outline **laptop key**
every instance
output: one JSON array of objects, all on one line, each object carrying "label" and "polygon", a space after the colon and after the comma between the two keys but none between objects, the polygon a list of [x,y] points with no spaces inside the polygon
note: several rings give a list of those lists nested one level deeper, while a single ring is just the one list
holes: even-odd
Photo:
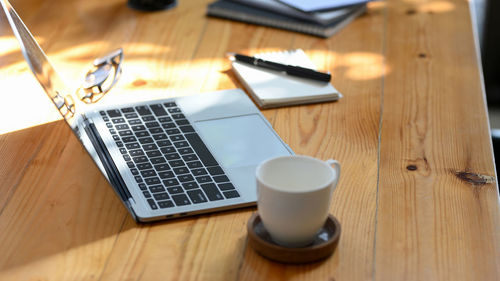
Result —
[{"label": "laptop key", "polygon": [[146,138],[140,138],[139,141],[142,145],[143,144],[154,143],[154,140],[150,137],[144,137]]},{"label": "laptop key", "polygon": [[141,150],[143,149],[135,149],[133,150],[129,150],[129,152],[132,157],[143,156],[145,155],[143,151]]},{"label": "laptop key", "polygon": [[178,119],[174,121],[176,122],[178,126],[186,125],[190,125],[189,121],[186,119]]},{"label": "laptop key", "polygon": [[181,155],[190,154],[194,153],[192,149],[188,147],[184,148],[182,148],[178,149],[178,151]]},{"label": "laptop key", "polygon": [[207,169],[201,168],[197,169],[194,169],[190,171],[193,173],[194,177],[195,176],[207,175],[209,173],[205,170]]},{"label": "laptop key", "polygon": [[138,115],[134,112],[132,113],[126,113],[125,116],[127,119],[131,119],[138,118]]},{"label": "laptop key", "polygon": [[148,128],[151,130],[149,130],[151,134],[154,134],[163,133],[163,129],[160,127],[155,127],[153,128]]},{"label": "laptop key", "polygon": [[126,107],[128,108],[123,108],[120,110],[124,113],[129,113],[134,112],[134,109],[131,107]]},{"label": "laptop key", "polygon": [[172,146],[165,146],[167,147],[162,147],[161,146],[160,151],[165,154],[172,153],[176,151],[174,147]]},{"label": "laptop key", "polygon": [[164,123],[171,122],[172,120],[173,119],[167,116],[164,117],[162,117],[158,118],[158,121],[163,124]]},{"label": "laptop key", "polygon": [[169,141],[171,140],[160,140],[158,141],[157,142],[158,146],[163,147],[167,146],[171,146],[173,144]]},{"label": "laptop key", "polygon": [[163,140],[168,139],[167,135],[163,134],[156,134],[152,136],[154,137],[153,138],[158,141],[161,140]]},{"label": "laptop key", "polygon": [[179,113],[182,111],[177,107],[171,107],[173,108],[169,108],[168,111],[171,113]]},{"label": "laptop key", "polygon": [[175,141],[173,142],[185,140],[184,136],[182,135],[172,135],[174,136],[170,136],[171,141]]},{"label": "laptop key", "polygon": [[191,133],[195,132],[193,127],[189,125],[185,125],[187,126],[181,126],[179,127],[182,132],[185,133]]},{"label": "laptop key", "polygon": [[205,196],[201,190],[189,190],[191,191],[187,191],[187,193],[192,202],[196,204],[201,203],[207,202],[207,200]]},{"label": "laptop key", "polygon": [[150,157],[157,157],[162,156],[162,153],[158,150],[154,150],[146,152],[147,156]]},{"label": "laptop key", "polygon": [[149,110],[147,106],[137,106],[136,109],[138,113],[142,116],[147,115],[151,115],[151,111]]},{"label": "laptop key", "polygon": [[150,186],[149,189],[152,193],[157,193],[166,191],[165,190],[165,188],[161,185],[153,185],[155,186]]},{"label": "laptop key", "polygon": [[156,204],[154,199],[148,199],[147,201],[149,204],[151,208],[151,209],[156,210],[158,209],[158,206]]},{"label": "laptop key", "polygon": [[193,162],[189,162],[187,163],[188,167],[192,169],[199,168],[203,167],[202,163],[199,161],[195,161]]},{"label": "laptop key", "polygon": [[130,125],[138,125],[142,124],[142,121],[139,119],[130,119],[129,122]]},{"label": "laptop key", "polygon": [[146,184],[151,185],[156,185],[161,183],[159,178],[157,177],[152,177],[150,178],[146,178],[145,180]]},{"label": "laptop key", "polygon": [[154,144],[144,144],[142,147],[145,151],[156,150],[159,148]]},{"label": "laptop key", "polygon": [[173,178],[169,179],[163,180],[163,184],[168,187],[173,186],[179,185],[179,183],[176,178]]},{"label": "laptop key", "polygon": [[182,187],[186,190],[195,189],[199,188],[199,186],[196,182],[192,181],[194,182],[190,182],[182,183]]},{"label": "laptop key", "polygon": [[174,171],[177,175],[181,175],[184,174],[189,173],[189,169],[187,167],[183,166],[181,167],[177,167],[173,169]]},{"label": "laptop key", "polygon": [[232,183],[221,183],[223,184],[218,184],[219,189],[223,191],[234,190],[235,188]]},{"label": "laptop key", "polygon": [[173,195],[172,198],[177,206],[189,205],[191,204],[188,198],[185,194],[180,194],[176,195]]},{"label": "laptop key", "polygon": [[139,157],[134,157],[132,158],[133,160],[136,164],[138,163],[142,163],[149,162],[148,158],[144,156],[137,156]]},{"label": "laptop key", "polygon": [[116,117],[121,117],[122,115],[120,111],[115,109],[111,110],[107,110],[108,115],[113,118]]},{"label": "laptop key", "polygon": [[169,161],[170,166],[173,167],[177,167],[184,166],[184,162],[181,160],[171,160],[173,161]]},{"label": "laptop key", "polygon": [[170,166],[166,163],[161,163],[163,164],[158,164],[154,166],[157,171],[163,171],[170,170]]},{"label": "laptop key", "polygon": [[180,155],[177,153],[172,153],[168,154],[165,154],[165,158],[168,160],[175,160],[180,159]]},{"label": "laptop key", "polygon": [[193,149],[197,152],[198,156],[205,166],[215,166],[219,164],[217,162],[210,152],[199,136],[195,133],[189,133],[191,134],[186,134],[185,136],[191,145]]},{"label": "laptop key", "polygon": [[153,170],[144,170],[146,171],[141,171],[141,175],[146,178],[149,177],[151,177],[156,176],[156,172]]},{"label": "laptop key", "polygon": [[125,119],[123,118],[113,118],[112,121],[114,124],[118,124],[126,122],[125,121]]},{"label": "laptop key", "polygon": [[183,155],[182,157],[185,162],[188,162],[198,160],[197,156],[194,154],[190,154],[186,155]]},{"label": "laptop key", "polygon": [[145,122],[152,121],[156,120],[155,119],[155,117],[151,115],[147,115],[149,116],[145,116],[141,119]]},{"label": "laptop key", "polygon": [[169,114],[165,111],[165,110],[161,104],[152,104],[154,105],[150,105],[150,107],[153,112],[156,116],[164,116]]},{"label": "laptop key", "polygon": [[143,191],[143,196],[144,194],[145,198],[151,198],[152,197],[150,193],[147,191]]},{"label": "laptop key", "polygon": [[156,158],[151,158],[150,160],[153,165],[157,164],[166,163],[166,161],[164,157],[154,157]]},{"label": "laptop key", "polygon": [[178,141],[180,142],[175,142],[174,145],[176,148],[180,148],[187,147],[189,146],[188,142],[184,141]]},{"label": "laptop key", "polygon": [[158,172],[158,176],[162,179],[170,178],[174,178],[175,176],[175,174],[171,171],[161,171],[163,172]]},{"label": "laptop key", "polygon": [[167,193],[163,192],[161,193],[157,193],[153,194],[154,198],[158,201],[166,200],[170,199],[170,197]]},{"label": "laptop key", "polygon": [[137,168],[142,171],[142,170],[151,169],[153,166],[148,162],[144,162],[146,163],[141,163],[137,164]]},{"label": "laptop key", "polygon": [[118,124],[117,126],[116,124],[116,129],[119,130],[124,130],[129,129],[129,126],[126,124]]},{"label": "laptop key", "polygon": [[160,124],[158,122],[154,121],[150,122],[145,123],[145,126],[148,128],[160,127]]},{"label": "laptop key", "polygon": [[229,178],[225,175],[220,175],[218,176],[214,176],[213,178],[216,183],[229,182]]},{"label": "laptop key", "polygon": [[200,183],[205,183],[212,182],[212,180],[210,176],[200,176],[196,177],[197,182]]},{"label": "laptop key", "polygon": [[193,176],[189,174],[184,174],[186,175],[182,175],[178,176],[179,181],[184,182],[194,181],[194,180]]},{"label": "laptop key", "polygon": [[163,104],[165,107],[176,107],[177,106],[175,102],[167,102]]},{"label": "laptop key", "polygon": [[173,186],[175,187],[171,187],[167,188],[167,190],[171,195],[175,194],[179,194],[184,192],[182,188],[179,186]]},{"label": "laptop key", "polygon": [[135,142],[136,143],[128,143],[125,145],[127,149],[132,150],[132,149],[136,149],[140,148],[140,147],[139,143]]},{"label": "laptop key", "polygon": [[207,183],[209,184],[202,184],[201,187],[211,202],[212,201],[220,200],[224,199],[222,195],[217,188],[215,184],[211,183]]},{"label": "laptop key", "polygon": [[177,114],[172,114],[172,118],[177,119],[185,119],[185,118],[184,114],[180,113],[175,113]]},{"label": "laptop key", "polygon": [[164,129],[169,129],[176,128],[176,127],[175,123],[171,122],[166,122],[168,123],[163,123],[162,126]]},{"label": "laptop key", "polygon": [[167,129],[166,132],[168,135],[173,135],[180,134],[180,133],[179,129],[173,128],[175,129]]},{"label": "laptop key", "polygon": [[136,142],[138,140],[133,136],[127,136],[129,137],[123,137],[122,140],[124,143]]},{"label": "laptop key", "polygon": [[134,132],[146,130],[145,126],[141,125],[134,125],[130,127],[133,129],[131,130],[136,131]]},{"label": "laptop key", "polygon": [[220,166],[216,166],[212,167],[208,167],[207,169],[209,173],[213,176],[215,175],[219,175],[224,174],[224,172]]},{"label": "laptop key", "polygon": [[148,137],[151,135],[146,131],[139,131],[135,133],[136,137],[141,138]]},{"label": "laptop key", "polygon": [[158,206],[163,209],[166,208],[174,207],[175,206],[173,202],[170,200],[166,200],[168,201],[162,201],[158,202]]},{"label": "laptop key", "polygon": [[235,190],[231,190],[233,191],[229,191],[223,192],[224,196],[228,199],[240,197],[239,193]]}]

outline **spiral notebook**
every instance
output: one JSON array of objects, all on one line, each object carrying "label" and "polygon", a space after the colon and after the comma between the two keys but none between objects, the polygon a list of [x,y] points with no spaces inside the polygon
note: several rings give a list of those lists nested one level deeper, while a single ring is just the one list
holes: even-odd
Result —
[{"label": "spiral notebook", "polygon": [[[276,71],[268,70],[240,62],[232,61],[232,67],[236,75],[256,103],[262,108],[268,108],[322,102],[338,100],[343,95],[338,91],[329,83],[320,82],[308,79],[290,76]],[[256,57],[271,61],[314,69],[317,68],[307,56],[304,51],[300,49],[287,51],[264,53],[253,55]]]}]

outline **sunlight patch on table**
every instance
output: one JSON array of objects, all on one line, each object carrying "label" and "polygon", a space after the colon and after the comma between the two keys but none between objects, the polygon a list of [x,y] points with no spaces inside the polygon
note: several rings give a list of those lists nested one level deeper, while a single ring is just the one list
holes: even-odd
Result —
[{"label": "sunlight patch on table", "polygon": [[[27,128],[52,122],[56,120],[62,119],[58,112],[34,77],[28,70],[27,72],[16,76],[11,76],[10,79],[2,80],[2,102],[0,105],[0,135]],[[18,90],[22,84],[22,91]]]},{"label": "sunlight patch on table", "polygon": [[[14,265],[0,269],[0,280],[19,280],[19,276],[31,280],[72,280],[79,279],[79,276],[86,276],[90,272],[94,271],[97,280],[105,265],[108,254],[116,238],[113,234],[111,236],[71,248],[67,249],[59,249],[62,251],[55,253],[41,253],[37,249],[33,249],[33,253],[34,259],[27,258],[27,262],[23,264],[15,264],[15,260],[13,261]],[[43,246],[39,250],[44,251]],[[78,271],[74,270],[78,267]],[[57,272],[57,276],[53,275]]]}]

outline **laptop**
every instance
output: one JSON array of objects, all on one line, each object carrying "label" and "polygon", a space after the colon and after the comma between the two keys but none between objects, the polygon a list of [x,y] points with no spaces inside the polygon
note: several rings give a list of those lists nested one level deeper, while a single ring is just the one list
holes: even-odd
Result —
[{"label": "laptop", "polygon": [[115,191],[126,208],[136,221],[145,222],[237,208],[254,205],[257,199],[255,174],[256,166],[267,158],[294,154],[292,150],[284,143],[269,123],[243,91],[239,89],[221,91],[161,100],[149,100],[112,106],[99,104],[99,98],[115,84],[121,72],[122,51],[118,50],[108,56],[94,61],[94,69],[88,73],[84,87],[72,91],[68,89],[20,18],[7,0],[0,0],[4,12],[13,31],[19,42],[24,56],[34,74],[47,94]]}]

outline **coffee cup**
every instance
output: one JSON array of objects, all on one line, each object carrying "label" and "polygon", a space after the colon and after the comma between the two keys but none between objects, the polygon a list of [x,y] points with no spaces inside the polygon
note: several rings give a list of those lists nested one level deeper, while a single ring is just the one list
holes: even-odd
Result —
[{"label": "coffee cup", "polygon": [[325,223],[329,212],[331,197],[336,186],[340,175],[340,164],[335,160],[324,161],[308,156],[295,155],[272,158],[265,161],[258,166],[256,172],[258,200],[258,211],[264,226],[275,243],[287,247],[304,247],[312,242]]}]

